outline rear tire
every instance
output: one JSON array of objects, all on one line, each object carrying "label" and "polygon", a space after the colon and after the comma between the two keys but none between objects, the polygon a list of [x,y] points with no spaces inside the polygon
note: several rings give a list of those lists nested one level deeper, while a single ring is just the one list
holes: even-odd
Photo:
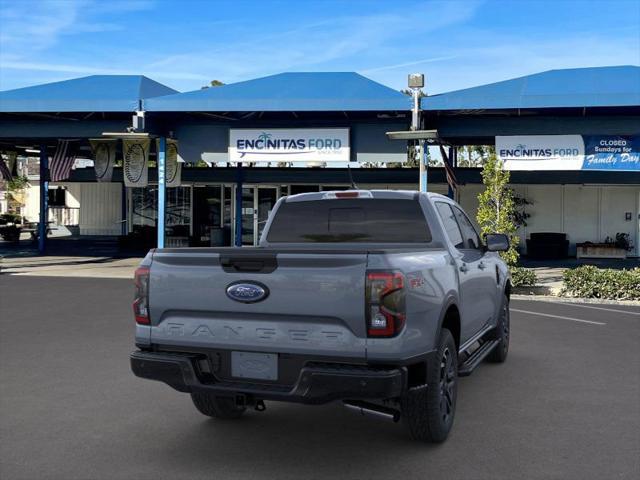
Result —
[{"label": "rear tire", "polygon": [[455,414],[458,379],[457,375],[458,369],[457,348],[450,330],[442,329],[439,341],[437,360],[427,365],[427,386],[416,388],[407,392],[401,400],[402,416],[412,438],[419,441],[436,443],[443,442],[447,437],[452,427]]},{"label": "rear tire", "polygon": [[510,328],[510,324],[509,301],[508,297],[504,294],[500,315],[495,332],[495,339],[499,340],[499,343],[487,357],[487,361],[494,363],[504,363],[507,357],[509,348]]},{"label": "rear tire", "polygon": [[192,401],[198,411],[204,415],[215,418],[224,419],[235,419],[240,417],[245,411],[247,407],[238,407],[235,403],[235,399],[228,397],[222,397],[207,393],[197,392],[191,394]]}]

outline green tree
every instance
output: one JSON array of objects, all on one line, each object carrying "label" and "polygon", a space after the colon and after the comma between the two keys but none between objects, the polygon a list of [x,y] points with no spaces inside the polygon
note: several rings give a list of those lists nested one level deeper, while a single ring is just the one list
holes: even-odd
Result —
[{"label": "green tree", "polygon": [[500,253],[501,257],[511,266],[516,265],[519,257],[517,249],[519,238],[516,234],[517,226],[514,220],[516,213],[516,207],[512,190],[507,186],[510,179],[510,171],[504,170],[501,162],[493,152],[486,159],[482,172],[482,177],[485,190],[478,195],[479,205],[477,215],[477,220],[483,235],[490,233],[499,233],[506,234],[510,240],[510,247],[508,251]]},{"label": "green tree", "polygon": [[495,154],[495,147],[491,146],[477,145],[469,145],[465,146],[458,147],[458,166],[463,167],[481,167],[491,154]]},{"label": "green tree", "polygon": [[211,81],[209,85],[204,85],[206,86],[201,87],[201,89],[206,89],[212,87],[217,87],[225,85],[223,82],[216,79],[215,79]]},{"label": "green tree", "polygon": [[13,213],[20,214],[26,203],[26,189],[31,187],[27,176],[19,176],[14,177],[10,180],[5,181],[4,189],[6,189],[5,195],[8,205],[8,212]]}]

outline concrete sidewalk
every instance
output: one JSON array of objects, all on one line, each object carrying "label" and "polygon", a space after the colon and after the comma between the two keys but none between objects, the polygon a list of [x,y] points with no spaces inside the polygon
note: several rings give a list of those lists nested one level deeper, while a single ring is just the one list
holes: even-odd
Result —
[{"label": "concrete sidewalk", "polygon": [[[0,272],[5,274],[39,276],[72,277],[114,278],[133,278],[134,271],[142,257],[119,258],[94,256],[95,257],[77,256],[25,256],[0,259]],[[517,289],[514,293],[529,295],[558,295],[562,286],[562,267],[539,267],[533,267],[538,278],[538,285],[534,287],[525,287]]]},{"label": "concrete sidewalk", "polygon": [[67,277],[112,278],[133,278],[134,271],[142,257],[125,258],[58,256],[35,256],[31,257],[0,258],[0,273],[4,274],[38,276]]},{"label": "concrete sidewalk", "polygon": [[[119,258],[108,256],[27,256],[4,258],[0,257],[0,272],[8,274],[40,276],[74,277],[117,278],[132,278],[135,269],[143,256],[133,256],[126,258]],[[524,262],[526,267],[534,270],[537,277],[537,285],[533,287],[520,287],[514,293],[529,295],[550,295],[557,296],[562,288],[562,273],[567,268],[574,268],[580,264],[574,262],[547,264],[528,262]],[[628,260],[616,266],[610,262],[600,262],[599,268],[633,268],[638,266],[637,260]]]},{"label": "concrete sidewalk", "polygon": [[563,286],[563,275],[564,267],[534,267],[530,268],[535,272],[537,279],[537,284],[533,287],[518,287],[514,288],[514,293],[528,295],[547,295],[558,296]]}]

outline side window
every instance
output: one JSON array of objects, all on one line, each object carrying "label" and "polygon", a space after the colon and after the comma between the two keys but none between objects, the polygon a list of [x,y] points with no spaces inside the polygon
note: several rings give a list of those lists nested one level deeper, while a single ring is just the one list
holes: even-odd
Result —
[{"label": "side window", "polygon": [[446,233],[450,240],[456,248],[465,248],[464,244],[464,240],[454,214],[449,204],[442,202],[436,202],[436,208],[443,222]]},{"label": "side window", "polygon": [[465,248],[470,249],[477,249],[481,246],[479,238],[473,226],[468,218],[464,212],[457,207],[453,207],[454,214],[462,231],[462,233],[464,240]]}]

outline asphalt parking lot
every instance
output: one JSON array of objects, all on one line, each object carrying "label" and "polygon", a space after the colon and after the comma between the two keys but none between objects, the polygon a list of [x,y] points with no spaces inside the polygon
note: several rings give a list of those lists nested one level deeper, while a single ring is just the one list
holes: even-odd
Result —
[{"label": "asphalt parking lot", "polygon": [[12,276],[0,275],[0,477],[4,479],[247,479],[372,478],[523,479],[599,479],[640,478],[640,307],[588,304],[564,304],[517,300],[512,301],[512,335],[510,357],[504,365],[483,364],[472,376],[461,380],[456,421],[452,435],[444,445],[414,444],[400,425],[360,417],[338,405],[311,407],[268,402],[266,412],[250,412],[238,421],[216,421],[198,414],[187,396],[158,383],[138,379],[130,373],[128,355],[132,349],[133,321],[130,314],[131,286],[128,280]]}]

